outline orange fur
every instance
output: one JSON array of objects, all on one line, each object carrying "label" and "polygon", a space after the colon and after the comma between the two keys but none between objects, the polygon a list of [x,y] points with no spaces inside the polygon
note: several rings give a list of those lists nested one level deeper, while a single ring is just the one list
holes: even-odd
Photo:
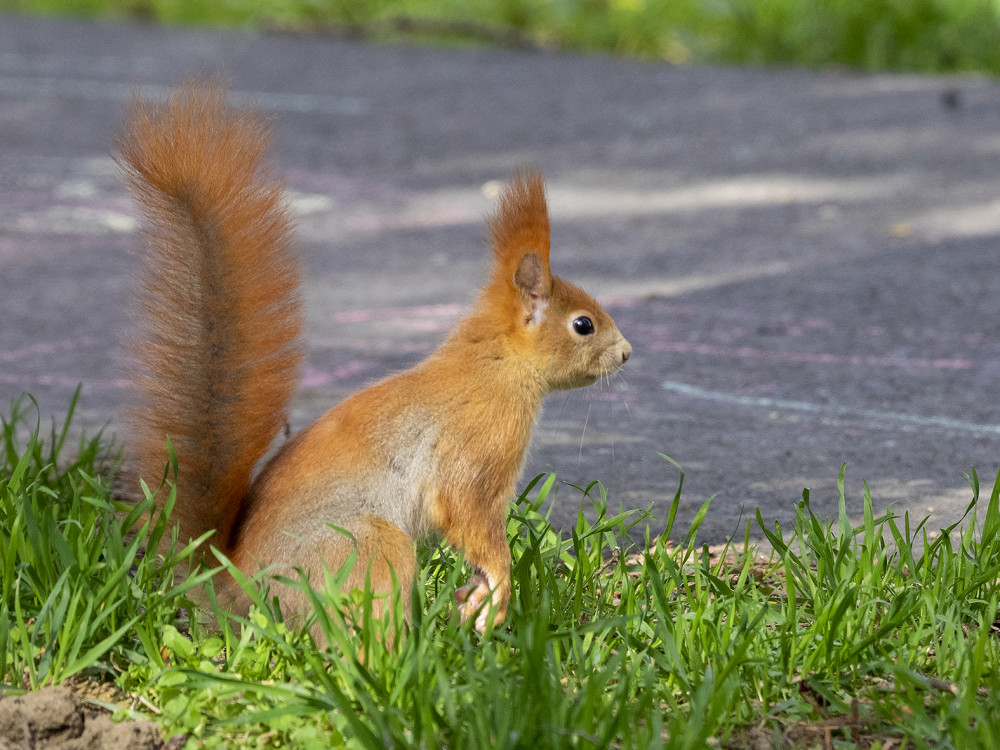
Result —
[{"label": "orange fur", "polygon": [[[504,189],[489,223],[494,269],[473,310],[425,361],[349,397],[282,446],[251,482],[253,468],[282,423],[297,364],[298,308],[294,264],[287,252],[289,224],[277,186],[260,171],[266,132],[251,115],[226,111],[221,90],[188,85],[164,109],[134,103],[120,152],[128,183],[147,216],[150,250],[140,291],[146,335],[132,346],[141,367],[133,381],[139,400],[131,412],[134,436],[131,446],[140,472],[149,478],[162,470],[164,437],[170,436],[178,450],[180,477],[178,505],[183,539],[218,528],[218,543],[241,569],[251,574],[259,566],[298,567],[313,575],[338,568],[356,548],[359,562],[347,585],[358,586],[367,574],[375,591],[390,592],[393,577],[408,587],[415,573],[414,538],[433,531],[461,550],[478,572],[459,595],[460,613],[485,631],[489,604],[497,622],[504,617],[509,596],[510,555],[505,532],[507,504],[523,466],[533,427],[546,392],[593,383],[622,365],[632,350],[605,311],[582,291],[552,275],[549,264],[549,225],[542,178],[535,172],[518,173]],[[288,612],[305,605],[293,591],[281,591]],[[219,584],[237,607],[247,603],[233,584]]]},{"label": "orange fur", "polygon": [[146,252],[134,299],[140,332],[126,342],[131,361],[127,373],[133,399],[124,414],[136,473],[150,481],[163,473],[169,436],[180,467],[175,515],[185,540],[216,529],[214,543],[225,548],[249,490],[253,468],[286,422],[285,410],[294,392],[301,355],[302,314],[299,299],[299,260],[291,250],[292,220],[284,201],[283,184],[271,178],[262,160],[271,134],[254,113],[227,110],[225,91],[219,86],[189,85],[163,106],[133,100],[117,145],[119,166],[145,220]]}]

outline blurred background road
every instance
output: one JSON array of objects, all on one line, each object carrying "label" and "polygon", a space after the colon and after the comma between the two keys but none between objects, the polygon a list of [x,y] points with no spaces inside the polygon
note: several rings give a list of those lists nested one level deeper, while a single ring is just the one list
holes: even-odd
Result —
[{"label": "blurred background road", "polygon": [[[704,499],[717,495],[698,538],[714,543],[741,532],[757,506],[766,520],[787,522],[806,486],[818,511],[836,516],[836,474],[846,461],[849,511],[858,516],[864,479],[877,505],[942,525],[958,518],[972,496],[963,474],[975,466],[987,484],[1000,468],[1000,294],[1000,195],[1000,87],[984,78],[743,69],[629,61],[594,55],[390,46],[272,34],[168,29],[139,24],[50,20],[0,15],[0,404],[29,391],[47,416],[62,414],[79,382],[81,420],[94,429],[113,421],[121,394],[116,372],[130,249],[136,246],[134,215],[109,158],[123,103],[133,89],[158,97],[190,74],[223,75],[235,96],[272,112],[276,127],[274,158],[300,212],[300,243],[307,260],[308,366],[293,416],[301,427],[349,392],[428,354],[472,300],[486,270],[484,216],[501,180],[523,164],[541,167],[548,180],[555,270],[603,300],[636,350],[626,369],[609,385],[550,396],[525,476],[553,469],[565,483],[603,482],[614,505],[655,508],[662,523],[679,475],[657,452],[681,462],[687,474],[677,528],[683,531]],[[556,520],[573,519],[582,498],[565,485],[558,494]]]}]

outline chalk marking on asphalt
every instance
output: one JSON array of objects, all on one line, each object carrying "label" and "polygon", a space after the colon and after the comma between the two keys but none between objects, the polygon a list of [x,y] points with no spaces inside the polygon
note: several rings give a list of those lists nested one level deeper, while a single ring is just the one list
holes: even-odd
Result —
[{"label": "chalk marking on asphalt", "polygon": [[[151,84],[138,86],[119,82],[43,77],[20,77],[0,76],[0,93],[14,96],[80,98],[92,100],[128,101],[136,90],[148,99],[165,100],[175,88]],[[360,97],[237,91],[230,91],[229,100],[236,104],[244,104],[261,109],[286,112],[329,114],[357,116],[366,114],[371,107],[367,99]]]},{"label": "chalk marking on asphalt", "polygon": [[636,189],[626,185],[605,187],[550,180],[546,188],[551,207],[563,207],[562,216],[571,215],[575,218],[587,218],[595,216],[666,214],[702,210],[780,205],[821,204],[831,201],[856,203],[894,193],[907,187],[899,177],[834,178],[802,176],[778,172],[766,172],[696,182],[682,186],[657,189]]},{"label": "chalk marking on asphalt", "polygon": [[976,363],[969,359],[957,358],[916,358],[868,355],[845,355],[830,353],[800,352],[786,352],[767,350],[750,347],[729,347],[687,342],[655,342],[644,348],[654,352],[691,354],[704,356],[811,364],[885,367],[905,367],[921,369],[954,370],[970,370],[976,368]]},{"label": "chalk marking on asphalt", "polygon": [[[791,273],[806,267],[801,264],[794,264],[784,261],[773,261],[725,271],[694,274],[663,279],[652,278],[619,280],[603,278],[580,278],[579,283],[585,288],[600,288],[602,297],[607,301],[620,304],[651,296],[674,297],[686,293],[711,289],[723,286],[766,279]],[[745,318],[747,312],[741,311],[740,316]]]},{"label": "chalk marking on asphalt", "polygon": [[981,424],[937,416],[924,416],[831,404],[818,404],[813,402],[737,395],[724,392],[711,390],[688,384],[674,381],[663,381],[660,388],[673,393],[695,399],[749,408],[797,412],[832,418],[863,420],[882,427],[887,423],[915,427],[947,430],[994,436],[1000,435],[1000,425]]},{"label": "chalk marking on asphalt", "polygon": [[85,346],[90,346],[95,343],[95,339],[88,337],[83,337],[76,339],[69,339],[37,343],[20,349],[0,351],[0,362],[12,362],[23,359],[75,349]]},{"label": "chalk marking on asphalt", "polygon": [[49,387],[74,389],[78,386],[82,386],[85,392],[94,390],[98,391],[119,390],[128,386],[128,382],[120,378],[103,379],[83,378],[75,378],[64,375],[35,375],[29,376],[9,373],[0,371],[0,384],[22,387],[24,393],[29,393],[33,390],[42,387]]}]

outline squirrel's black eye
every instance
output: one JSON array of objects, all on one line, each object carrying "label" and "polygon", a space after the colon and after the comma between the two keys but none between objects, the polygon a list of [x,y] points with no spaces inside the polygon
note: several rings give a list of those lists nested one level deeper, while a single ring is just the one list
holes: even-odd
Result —
[{"label": "squirrel's black eye", "polygon": [[572,325],[575,332],[580,335],[584,336],[593,334],[595,330],[592,320],[586,316],[580,316],[573,320]]}]

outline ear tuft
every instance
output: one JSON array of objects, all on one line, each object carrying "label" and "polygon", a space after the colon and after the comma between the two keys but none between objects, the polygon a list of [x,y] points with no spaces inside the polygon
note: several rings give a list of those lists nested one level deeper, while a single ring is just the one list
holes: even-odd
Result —
[{"label": "ear tuft", "polygon": [[503,187],[496,208],[488,220],[492,248],[496,258],[496,277],[508,282],[526,252],[536,253],[541,264],[543,277],[549,278],[549,225],[543,178],[537,170],[518,171]]}]

